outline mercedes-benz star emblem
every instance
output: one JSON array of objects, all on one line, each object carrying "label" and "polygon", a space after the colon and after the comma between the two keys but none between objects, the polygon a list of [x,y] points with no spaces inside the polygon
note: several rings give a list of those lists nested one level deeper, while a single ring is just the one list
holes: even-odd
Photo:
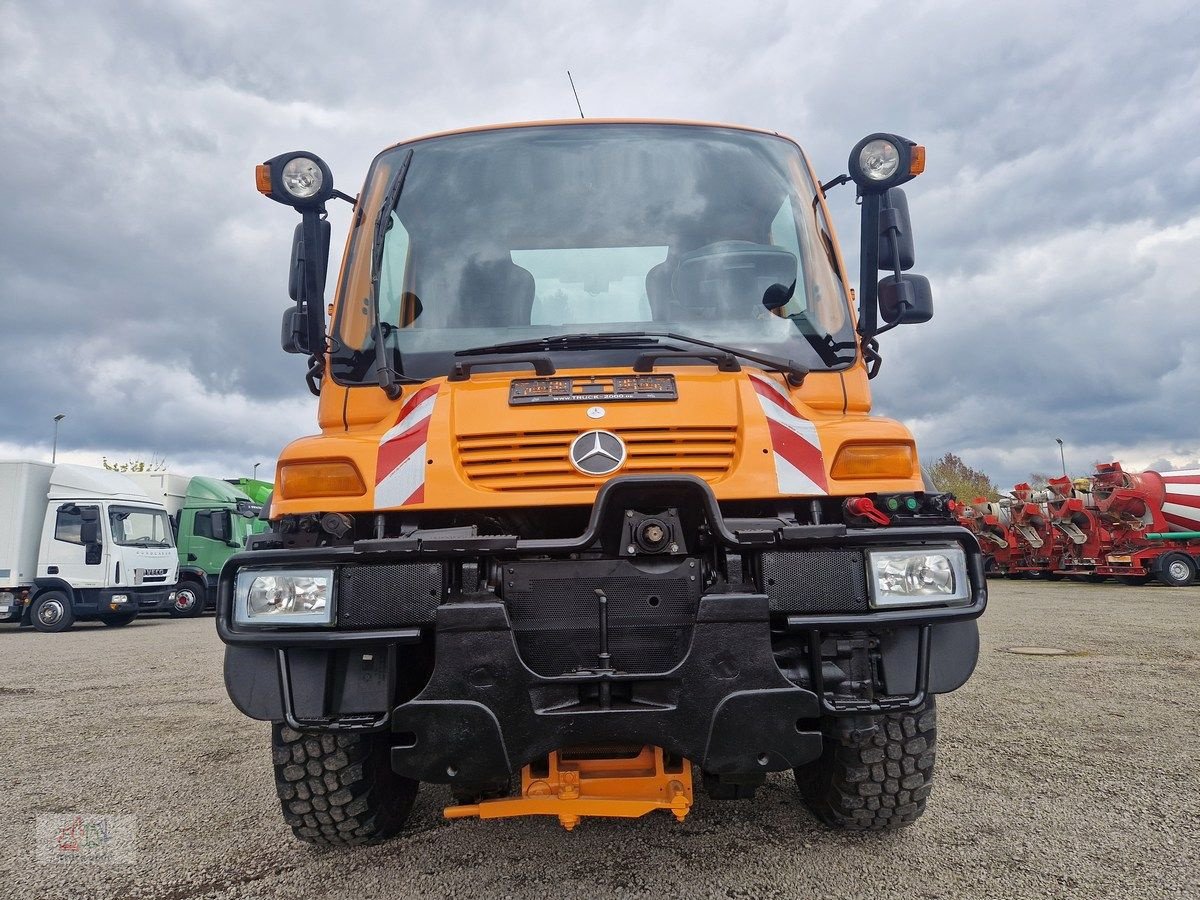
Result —
[{"label": "mercedes-benz star emblem", "polygon": [[626,462],[627,452],[625,445],[619,437],[607,431],[593,430],[582,433],[575,438],[570,446],[569,455],[572,464],[578,471],[591,476],[604,476],[616,471]]}]

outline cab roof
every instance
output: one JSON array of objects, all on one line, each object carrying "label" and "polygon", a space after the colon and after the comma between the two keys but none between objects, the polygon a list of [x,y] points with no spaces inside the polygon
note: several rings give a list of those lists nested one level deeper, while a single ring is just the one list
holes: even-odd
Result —
[{"label": "cab roof", "polygon": [[778,137],[797,143],[792,139],[776,131],[741,125],[693,120],[684,120],[649,118],[571,118],[565,119],[535,120],[474,126],[431,133],[403,140],[387,147],[384,152],[406,145],[436,138],[490,131],[551,126],[562,127],[597,125],[661,125],[729,129]]}]

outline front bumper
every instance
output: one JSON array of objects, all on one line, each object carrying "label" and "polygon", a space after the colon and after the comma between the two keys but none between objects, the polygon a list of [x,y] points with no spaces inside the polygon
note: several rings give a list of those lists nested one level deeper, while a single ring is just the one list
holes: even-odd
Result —
[{"label": "front bumper", "polygon": [[[795,526],[789,529],[727,528],[713,502],[707,525],[716,542],[734,553],[860,551],[870,546],[957,542],[966,550],[972,599],[964,606],[832,613],[781,612],[768,593],[712,585],[698,591],[681,656],[664,670],[610,671],[598,666],[556,675],[532,662],[511,602],[484,586],[463,583],[460,563],[488,557],[531,567],[564,562],[600,541],[599,532],[561,541],[527,541],[503,537],[362,541],[351,547],[246,552],[232,558],[223,571],[218,592],[217,629],[227,646],[225,672],[230,698],[247,715],[318,729],[391,729],[395,771],[432,783],[497,781],[535,759],[567,746],[650,744],[696,762],[712,774],[740,775],[797,767],[821,754],[820,716],[865,714],[917,708],[929,694],[954,690],[971,675],[978,653],[977,619],[987,605],[983,558],[968,531],[952,526],[848,530],[843,526]],[[239,567],[264,566],[351,568],[417,562],[442,569],[440,600],[430,622],[374,628],[240,627],[232,623],[233,582]],[[886,694],[859,701],[826,682],[827,662],[821,657],[833,638],[850,640],[865,634],[878,638]],[[409,662],[429,659],[420,683],[401,690]],[[602,495],[592,525],[605,518]],[[562,594],[544,595],[561,609]]]},{"label": "front bumper", "polygon": [[114,589],[106,592],[106,596],[101,598],[102,607],[107,610],[112,594],[126,594],[130,599],[124,606],[131,611],[135,609],[140,613],[169,611],[174,603],[175,593],[173,586],[147,588],[143,587],[123,589]]}]

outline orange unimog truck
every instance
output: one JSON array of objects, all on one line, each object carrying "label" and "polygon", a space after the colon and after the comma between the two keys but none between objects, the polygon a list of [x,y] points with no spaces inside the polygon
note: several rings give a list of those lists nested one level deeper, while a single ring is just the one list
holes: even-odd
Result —
[{"label": "orange unimog truck", "polygon": [[[447,818],[551,815],[571,829],[585,816],[637,816],[659,809],[684,818],[700,785],[711,799],[750,799],[769,774],[793,771],[800,801],[829,825],[853,830],[898,828],[920,817],[933,784],[937,695],[959,688],[974,670],[986,591],[979,545],[954,519],[946,496],[924,492],[913,436],[898,422],[869,415],[881,332],[931,318],[929,282],[916,275],[904,183],[923,170],[924,149],[894,134],[872,134],[853,147],[847,174],[821,186],[797,143],[769,131],[691,123],[579,120],[472,129],[404,141],[377,156],[356,199],[335,190],[328,166],[308,152],[282,154],[257,169],[258,189],[299,211],[283,347],[309,357],[308,385],[319,397],[319,434],[293,442],[280,456],[267,531],[223,568],[218,618],[229,696],[246,715],[269,722],[283,816],[300,839],[316,844],[366,843],[400,831],[421,781],[451,786]],[[862,222],[857,308],[826,204],[826,189],[856,183]],[[330,235],[325,206],[334,197],[355,204],[349,237],[326,328],[325,278]]]}]

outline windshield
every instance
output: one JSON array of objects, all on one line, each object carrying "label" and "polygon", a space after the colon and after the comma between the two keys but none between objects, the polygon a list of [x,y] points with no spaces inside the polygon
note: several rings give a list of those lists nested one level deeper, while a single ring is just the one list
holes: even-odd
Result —
[{"label": "windshield", "polygon": [[[382,332],[391,366],[404,375],[421,379],[448,374],[455,350],[562,334],[646,331],[671,332],[789,358],[815,371],[852,364],[856,352],[847,299],[833,260],[832,239],[804,160],[795,144],[782,138],[732,129],[693,126],[604,124],[510,128],[429,139],[384,152],[373,166],[349,251],[332,354],[334,378],[343,383],[375,383],[375,334]],[[379,206],[396,171],[411,149],[411,160],[382,250],[378,314],[370,304],[372,233]],[[556,365],[630,364],[639,351],[604,349],[601,359],[581,360],[579,352],[555,354]]]},{"label": "windshield", "polygon": [[171,534],[170,522],[165,512],[134,507],[112,506],[109,510],[109,516],[112,538],[117,545],[168,548],[174,546]]}]

